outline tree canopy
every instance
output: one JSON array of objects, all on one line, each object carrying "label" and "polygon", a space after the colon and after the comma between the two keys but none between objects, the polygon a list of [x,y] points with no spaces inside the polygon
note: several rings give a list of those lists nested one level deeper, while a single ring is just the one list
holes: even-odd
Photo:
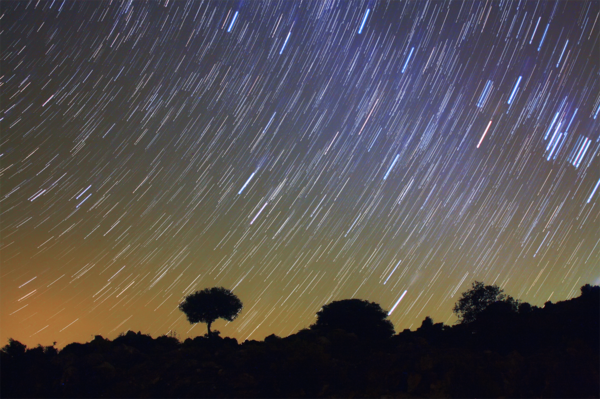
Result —
[{"label": "tree canopy", "polygon": [[214,321],[220,318],[228,321],[232,321],[238,316],[242,309],[243,305],[239,298],[229,290],[222,287],[214,287],[198,291],[187,296],[179,305],[179,309],[186,314],[188,321],[192,324],[202,322],[207,324],[208,336],[212,337],[211,325]]},{"label": "tree canopy", "polygon": [[600,294],[600,286],[596,285],[586,284],[580,288],[582,297],[591,297],[591,296]]},{"label": "tree canopy", "polygon": [[342,329],[348,332],[356,334],[359,338],[376,339],[383,339],[391,337],[394,333],[394,328],[392,323],[387,318],[389,314],[376,303],[358,299],[348,299],[332,302],[324,306],[317,314],[317,322],[310,328],[323,330],[338,329]]},{"label": "tree canopy", "polygon": [[462,294],[462,296],[454,306],[453,311],[458,317],[462,324],[470,323],[476,320],[478,315],[491,305],[497,302],[502,302],[516,312],[520,302],[511,297],[506,295],[502,289],[496,285],[486,285],[482,282],[475,281],[472,285],[472,288]]}]

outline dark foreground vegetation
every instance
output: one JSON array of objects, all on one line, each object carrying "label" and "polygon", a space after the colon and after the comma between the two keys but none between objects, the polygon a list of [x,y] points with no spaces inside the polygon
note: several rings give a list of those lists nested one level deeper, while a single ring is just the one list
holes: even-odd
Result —
[{"label": "dark foreground vegetation", "polygon": [[[394,336],[389,324],[372,318],[368,327],[359,316],[354,324],[347,324],[347,317],[327,317],[327,311],[335,310],[335,316],[360,306],[373,310],[373,304],[356,300],[343,301],[347,306],[325,306],[318,315],[319,319],[312,327],[285,338],[272,335],[261,341],[246,341],[240,344],[235,339],[219,337],[217,332],[181,342],[170,336],[153,337],[130,331],[111,341],[99,336],[87,344],[71,343],[59,352],[53,347],[28,348],[13,339],[1,351],[1,397],[399,397],[599,397],[600,287],[585,285],[579,297],[538,308],[502,296],[473,313],[464,313],[465,307],[456,310],[464,312],[460,324],[447,326],[427,318],[416,331],[406,330]],[[377,304],[374,313],[381,312]]]}]

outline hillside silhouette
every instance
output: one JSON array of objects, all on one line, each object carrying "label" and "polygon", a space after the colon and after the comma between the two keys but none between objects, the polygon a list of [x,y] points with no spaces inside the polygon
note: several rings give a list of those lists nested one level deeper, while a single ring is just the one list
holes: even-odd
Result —
[{"label": "hillside silhouette", "polygon": [[[240,344],[234,338],[223,338],[216,332],[182,342],[172,336],[153,337],[129,331],[110,341],[98,335],[89,343],[71,343],[59,351],[52,346],[29,348],[12,339],[1,351],[1,397],[401,397],[599,397],[600,286],[584,285],[579,297],[555,303],[548,302],[540,308],[504,296],[498,296],[454,326],[436,323],[428,316],[416,331],[405,330],[395,335],[381,317],[358,317],[354,325],[335,317],[335,311],[346,312],[354,308],[373,309],[376,315],[382,315],[380,305],[358,300],[348,300],[324,306],[317,324],[287,337],[268,336],[262,341],[246,341]],[[363,326],[373,319],[376,326]],[[373,333],[378,327],[384,333]]]}]

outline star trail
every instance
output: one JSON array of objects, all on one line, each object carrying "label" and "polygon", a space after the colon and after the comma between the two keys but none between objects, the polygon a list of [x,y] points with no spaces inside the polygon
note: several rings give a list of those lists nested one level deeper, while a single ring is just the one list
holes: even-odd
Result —
[{"label": "star trail", "polygon": [[235,322],[216,321],[213,328],[240,341],[271,335],[287,336],[314,323],[317,310],[333,300],[360,298],[380,303],[398,330],[417,328],[427,315],[436,322],[455,323],[452,306],[475,279],[500,286],[510,295],[537,306],[577,296],[582,285],[600,281],[600,1],[125,1],[119,2],[58,0],[1,2],[0,207],[1,246],[0,303],[2,346],[11,337],[29,345],[90,341],[95,333],[111,339],[128,329],[156,336],[175,331],[181,339],[204,334],[204,327],[191,326],[177,307],[187,293],[217,285],[233,290],[245,306]]}]

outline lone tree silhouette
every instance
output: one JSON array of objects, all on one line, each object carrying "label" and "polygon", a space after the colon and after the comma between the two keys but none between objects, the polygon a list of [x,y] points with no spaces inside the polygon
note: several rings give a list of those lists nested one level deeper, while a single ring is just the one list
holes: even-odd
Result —
[{"label": "lone tree silhouette", "polygon": [[504,294],[502,289],[496,285],[486,285],[482,282],[475,281],[472,285],[472,288],[462,294],[462,296],[454,306],[453,311],[458,317],[461,324],[467,324],[475,321],[482,312],[491,305],[497,302],[503,302],[510,306],[513,311],[517,311],[520,302],[511,297]]},{"label": "lone tree silhouette", "polygon": [[192,324],[202,322],[207,324],[208,334],[208,338],[212,337],[211,324],[216,320],[220,318],[224,319],[228,321],[232,321],[238,316],[242,309],[243,305],[239,298],[229,290],[222,287],[214,287],[198,291],[185,297],[184,301],[180,303],[179,309],[186,314],[188,321]]},{"label": "lone tree silhouette", "polygon": [[325,330],[342,329],[348,332],[356,334],[359,338],[374,339],[384,339],[389,338],[395,333],[393,325],[387,318],[389,314],[376,303],[358,299],[348,299],[332,302],[324,306],[317,314],[317,322],[310,328],[316,330]]}]

